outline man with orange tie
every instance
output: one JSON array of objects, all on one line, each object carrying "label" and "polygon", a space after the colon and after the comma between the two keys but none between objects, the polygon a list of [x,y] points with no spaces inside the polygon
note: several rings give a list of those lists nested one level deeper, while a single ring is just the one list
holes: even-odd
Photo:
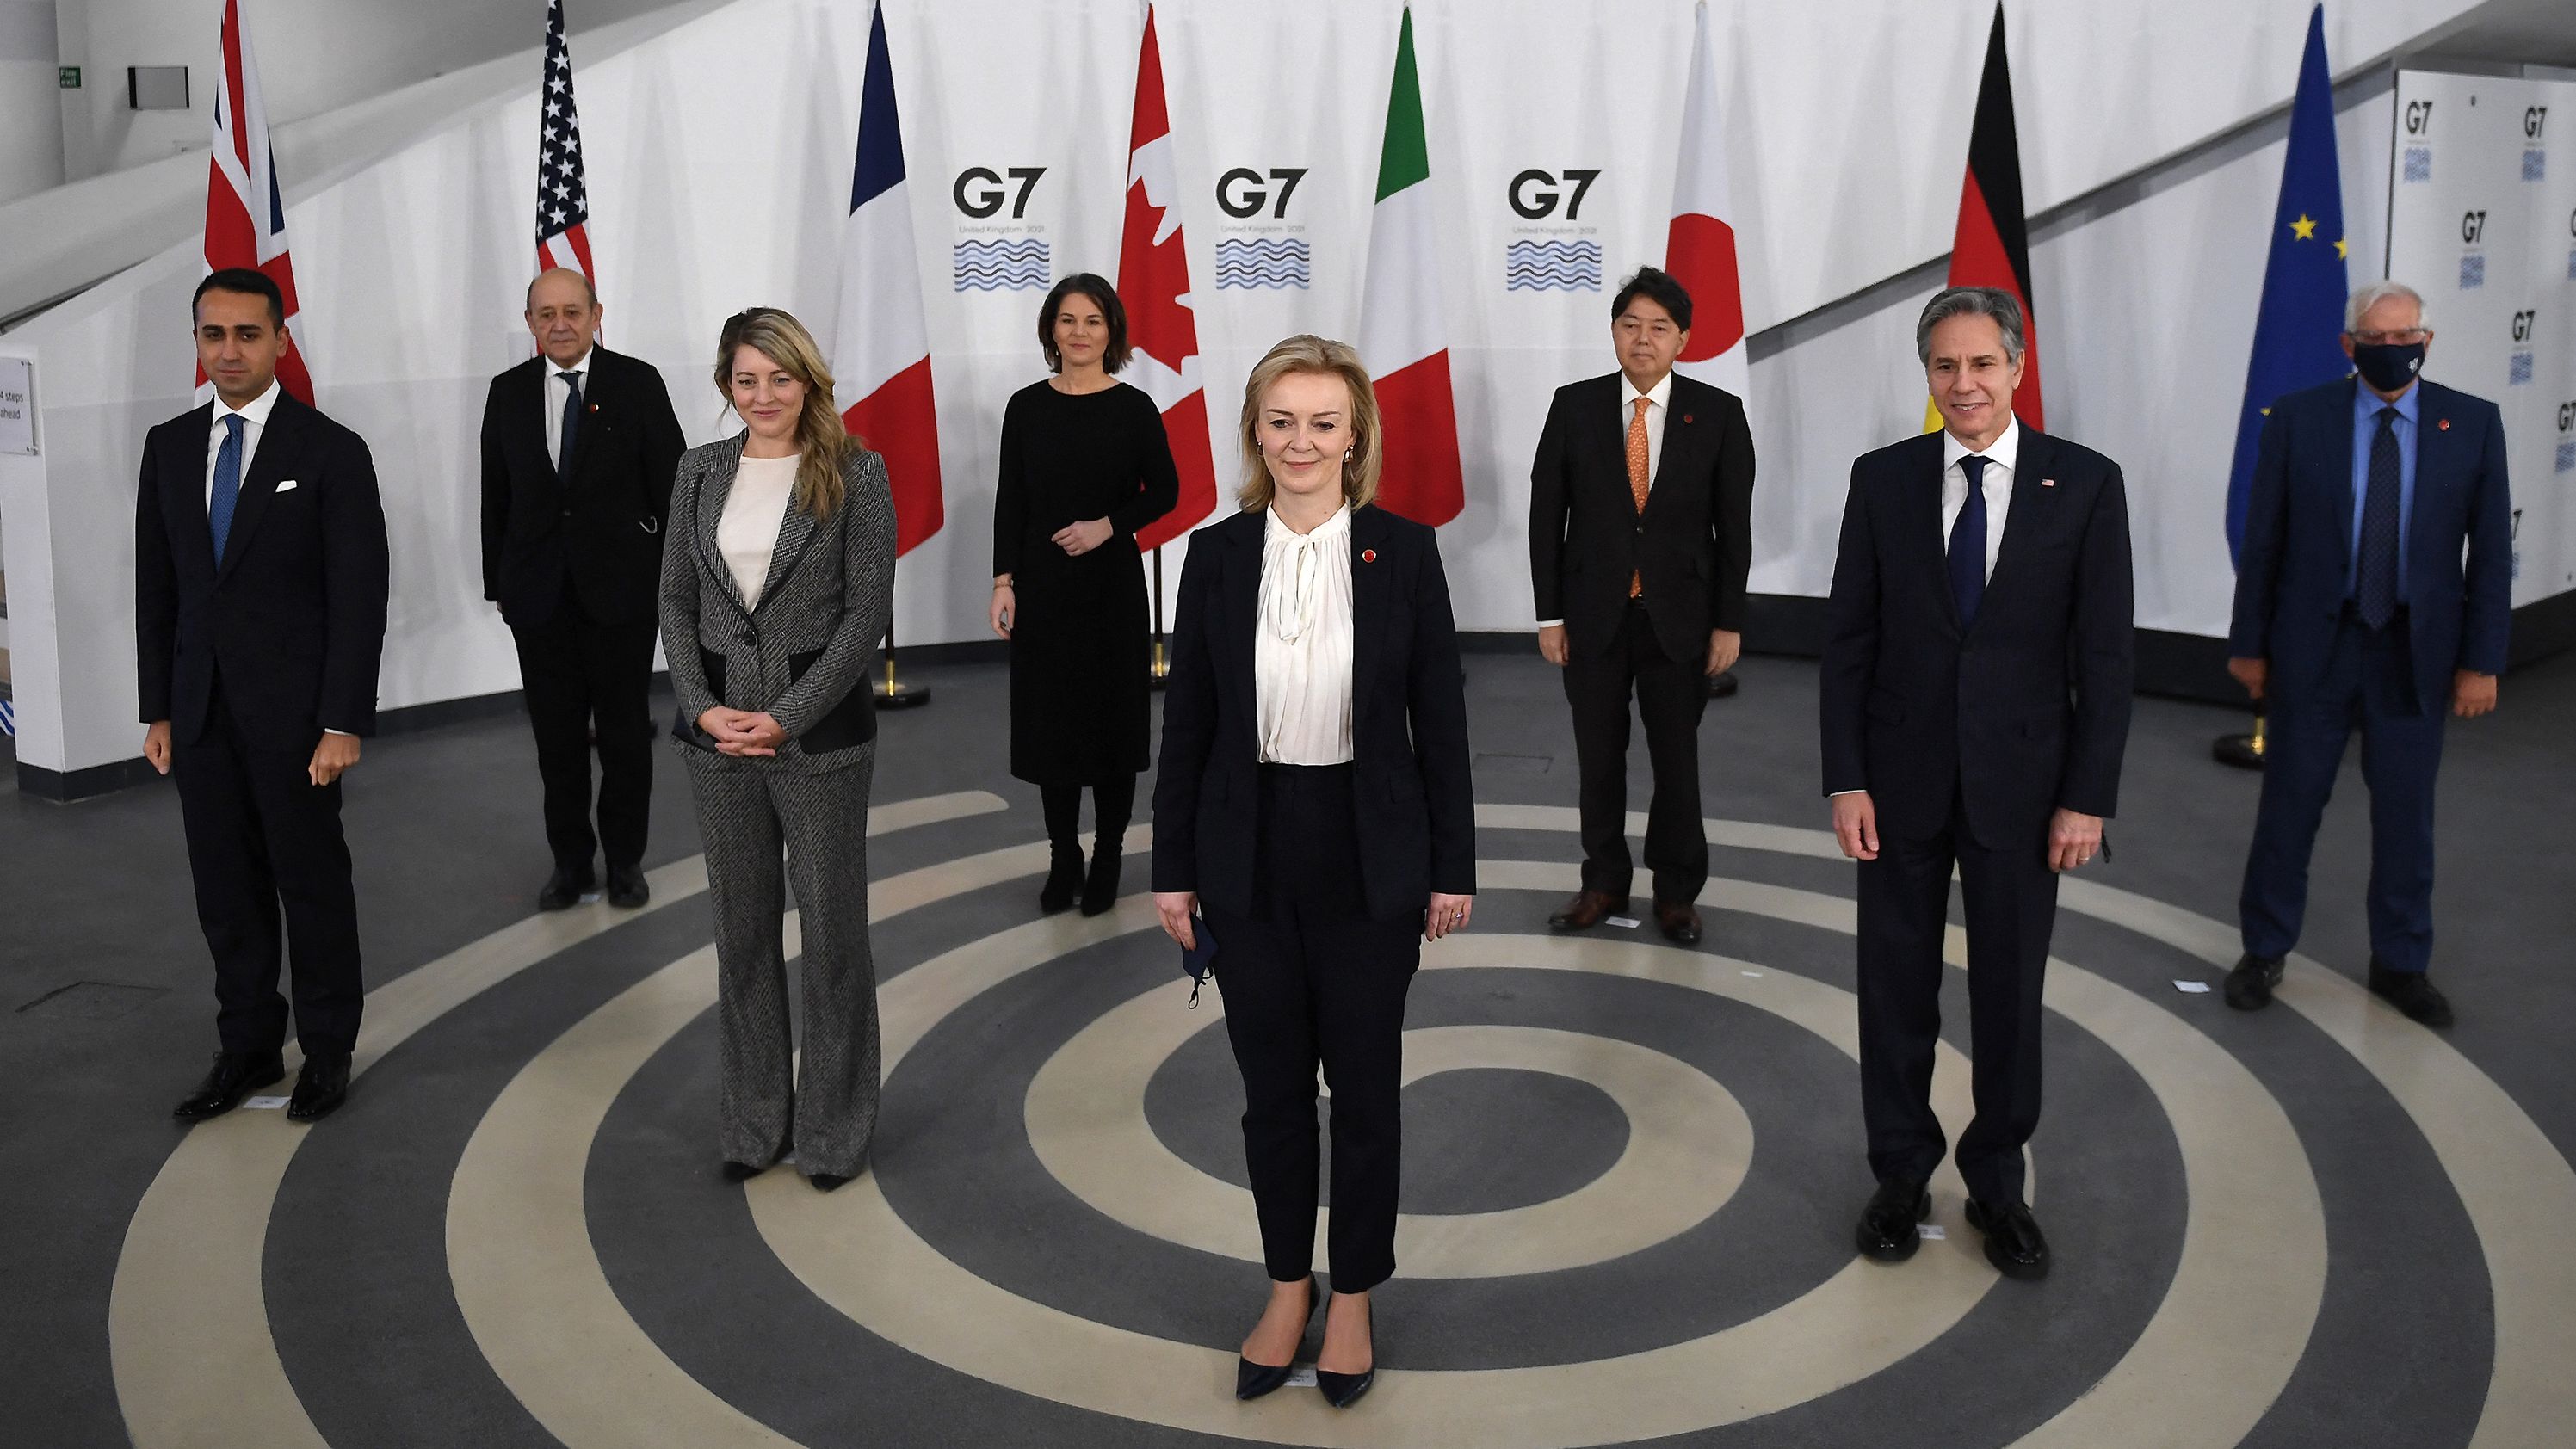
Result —
[{"label": "man with orange tie", "polygon": [[1707,679],[1731,666],[1739,654],[1751,550],[1749,516],[1756,461],[1741,399],[1671,371],[1688,338],[1693,306],[1686,290],[1665,272],[1644,267],[1622,284],[1612,303],[1612,330],[1620,371],[1567,385],[1554,396],[1534,462],[1528,535],[1541,654],[1563,670],[1577,751],[1583,869],[1580,893],[1549,921],[1560,930],[1582,930],[1629,911],[1632,869],[1624,825],[1631,696],[1643,723],[1654,778],[1643,857],[1652,879],[1655,922],[1666,939],[1694,945],[1702,932],[1695,901],[1709,873],[1699,782],[1697,729],[1708,697]]}]

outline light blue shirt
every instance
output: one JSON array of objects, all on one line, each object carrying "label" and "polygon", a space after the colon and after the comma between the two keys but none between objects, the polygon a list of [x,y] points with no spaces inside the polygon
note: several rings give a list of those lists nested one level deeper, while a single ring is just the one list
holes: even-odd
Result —
[{"label": "light blue shirt", "polygon": [[2356,594],[2362,524],[2367,501],[2370,459],[2382,411],[2396,413],[2394,430],[2400,461],[2398,591],[2400,602],[2407,598],[2407,551],[2417,470],[2417,441],[2421,386],[2412,385],[2393,403],[2387,402],[2356,378],[2353,420],[2352,504],[2347,573],[2347,599]]}]

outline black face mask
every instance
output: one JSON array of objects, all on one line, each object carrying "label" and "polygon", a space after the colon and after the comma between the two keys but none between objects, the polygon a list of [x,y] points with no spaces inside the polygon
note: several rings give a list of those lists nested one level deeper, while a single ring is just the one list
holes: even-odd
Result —
[{"label": "black face mask", "polygon": [[2383,393],[2397,392],[2416,381],[2426,352],[2426,343],[2419,342],[2410,344],[2379,344],[2357,343],[2353,351],[2353,359],[2362,378],[2375,389]]}]

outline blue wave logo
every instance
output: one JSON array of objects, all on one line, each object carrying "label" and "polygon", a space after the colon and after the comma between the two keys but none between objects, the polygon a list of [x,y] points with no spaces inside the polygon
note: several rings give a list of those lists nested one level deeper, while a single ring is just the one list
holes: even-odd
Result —
[{"label": "blue wave logo", "polygon": [[1601,291],[1603,253],[1599,243],[1591,240],[1525,240],[1509,243],[1506,253],[1506,290]]},{"label": "blue wave logo", "polygon": [[1308,241],[1299,237],[1226,237],[1219,237],[1216,248],[1216,285],[1218,289],[1309,289],[1311,281]]},{"label": "blue wave logo", "polygon": [[1038,237],[959,241],[952,254],[955,291],[1044,289],[1051,281],[1051,256],[1048,242]]}]

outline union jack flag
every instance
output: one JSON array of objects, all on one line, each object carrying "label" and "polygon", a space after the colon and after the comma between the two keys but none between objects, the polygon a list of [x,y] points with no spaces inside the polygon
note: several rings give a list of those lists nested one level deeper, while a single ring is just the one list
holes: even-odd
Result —
[{"label": "union jack flag", "polygon": [[[286,391],[309,405],[313,400],[313,384],[293,337],[300,312],[289,252],[282,203],[256,69],[241,26],[237,0],[226,0],[221,27],[222,72],[216,98],[209,189],[203,239],[206,272],[235,267],[259,270],[275,281],[283,294],[287,341],[275,375]],[[213,399],[213,385],[199,369],[195,392],[200,403]]]},{"label": "union jack flag", "polygon": [[563,0],[549,0],[535,230],[538,269],[568,268],[579,271],[597,287],[587,230],[588,210],[572,72],[564,25]]}]

